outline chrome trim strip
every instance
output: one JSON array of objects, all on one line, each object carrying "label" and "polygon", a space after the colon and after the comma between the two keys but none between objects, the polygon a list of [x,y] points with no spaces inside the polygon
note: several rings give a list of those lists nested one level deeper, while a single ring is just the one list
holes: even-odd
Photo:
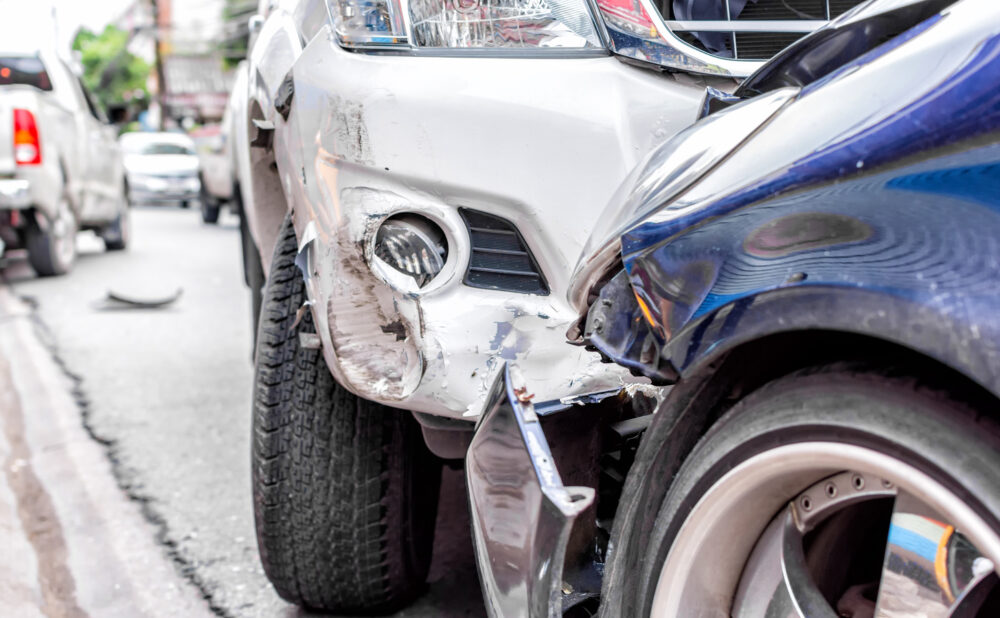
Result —
[{"label": "chrome trim strip", "polygon": [[681,21],[672,20],[663,22],[673,31],[682,32],[698,31],[705,32],[743,32],[810,33],[827,24],[826,20],[706,20],[702,21],[696,20]]},{"label": "chrome trim strip", "polygon": [[[666,24],[660,12],[651,0],[638,0],[657,31],[655,39],[643,38],[625,32],[617,31],[610,36],[615,54],[664,67],[695,73],[736,78],[746,78],[765,63],[761,61],[750,61],[721,58],[699,49],[680,39]],[[606,26],[611,29],[605,18]]]}]

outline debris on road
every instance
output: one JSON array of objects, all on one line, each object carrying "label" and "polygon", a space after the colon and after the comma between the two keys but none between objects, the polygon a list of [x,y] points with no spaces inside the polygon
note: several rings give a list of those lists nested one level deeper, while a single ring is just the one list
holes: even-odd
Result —
[{"label": "debris on road", "polygon": [[154,309],[163,308],[171,305],[177,301],[183,295],[183,288],[178,288],[175,292],[168,296],[147,298],[141,298],[109,290],[105,299],[111,303],[116,303],[130,308],[143,309]]}]

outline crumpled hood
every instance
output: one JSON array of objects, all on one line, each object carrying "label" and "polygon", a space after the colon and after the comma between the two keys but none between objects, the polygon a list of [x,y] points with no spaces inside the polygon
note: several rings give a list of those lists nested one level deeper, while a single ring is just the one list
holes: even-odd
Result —
[{"label": "crumpled hood", "polygon": [[178,175],[195,175],[199,168],[199,161],[197,155],[125,155],[124,160],[124,166],[127,173],[132,174],[173,176]]}]

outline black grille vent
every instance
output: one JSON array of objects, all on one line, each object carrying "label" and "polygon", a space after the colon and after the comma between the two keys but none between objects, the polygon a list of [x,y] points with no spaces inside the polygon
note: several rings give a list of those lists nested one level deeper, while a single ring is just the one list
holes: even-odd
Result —
[{"label": "black grille vent", "polygon": [[[691,45],[718,57],[745,60],[768,60],[786,47],[807,34],[803,29],[802,21],[820,22],[835,18],[863,2],[863,0],[749,0],[738,13],[730,6],[731,12],[726,9],[727,0],[716,0],[712,3],[692,4],[685,0],[659,0],[661,11],[675,35]],[[698,21],[716,22],[716,27],[711,30],[698,30]],[[730,22],[732,29],[718,29],[718,22]]]},{"label": "black grille vent", "polygon": [[738,32],[735,35],[736,45],[740,59],[755,59],[764,60],[769,59],[786,47],[798,40],[803,35],[786,33],[774,33]]},{"label": "black grille vent", "polygon": [[474,287],[540,295],[548,295],[549,289],[535,260],[523,238],[514,225],[503,218],[461,207],[459,211],[468,227],[472,249],[469,266],[464,280],[465,284]]},{"label": "black grille vent", "polygon": [[828,0],[831,19],[838,17],[860,3],[855,0]]},{"label": "black grille vent", "polygon": [[826,20],[826,2],[822,0],[750,0],[736,19],[741,20]]}]

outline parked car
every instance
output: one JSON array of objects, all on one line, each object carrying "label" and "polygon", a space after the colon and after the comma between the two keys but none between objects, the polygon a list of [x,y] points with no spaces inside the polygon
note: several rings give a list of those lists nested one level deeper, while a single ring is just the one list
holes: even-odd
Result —
[{"label": "parked car", "polygon": [[92,229],[102,237],[108,250],[126,249],[129,235],[129,214],[123,190],[124,176],[114,127],[109,125],[103,111],[70,65],[22,24],[10,22],[0,27],[0,255],[8,248],[26,248],[31,266],[41,276],[66,274],[76,260],[75,239],[77,230]]},{"label": "parked car", "polygon": [[205,125],[189,133],[195,143],[195,147],[199,160],[201,193],[199,197],[201,217],[204,223],[213,224],[217,223],[222,209],[232,198],[233,181],[233,170],[227,155],[226,143],[229,136],[223,123]]},{"label": "parked car", "polygon": [[[245,264],[251,259],[256,263],[245,267],[245,273],[260,271],[260,259],[256,248],[249,248],[252,241],[243,218],[243,205],[247,198],[243,187],[249,186],[249,146],[247,142],[248,131],[246,127],[238,127],[237,122],[246,122],[247,90],[247,63],[244,59],[239,64],[234,72],[233,88],[222,119],[215,134],[205,140],[205,148],[199,147],[202,173],[202,220],[207,223],[216,223],[222,205],[228,205],[232,212],[241,218],[241,236],[245,248],[243,252]],[[255,296],[255,302],[260,300],[259,292]],[[262,280],[263,275],[259,274],[255,279]],[[258,315],[255,308],[253,315]]]},{"label": "parked car", "polygon": [[[637,167],[601,220],[568,291],[583,320],[569,332],[569,339],[670,388],[658,406],[576,410],[551,416],[513,366],[497,384],[466,461],[480,576],[493,615],[551,615],[598,594],[600,616],[1000,616],[1000,609],[1000,192],[1000,5],[990,0],[878,0],[865,5],[786,50],[713,107],[721,108],[652,153]],[[576,481],[589,466],[598,483]],[[575,414],[574,424],[553,425],[566,413]]]},{"label": "parked car", "polygon": [[191,202],[199,199],[201,194],[200,165],[193,140],[185,134],[165,132],[130,132],[122,135],[119,140],[123,151],[129,201],[133,203],[180,203],[182,208],[188,208]]},{"label": "parked car", "polygon": [[241,214],[242,198],[238,173],[237,154],[240,150],[233,145],[237,134],[234,124],[239,112],[245,105],[246,81],[246,65],[245,60],[237,67],[233,90],[220,123],[205,127],[196,137],[201,169],[202,194],[200,199],[202,218],[205,223],[213,224],[217,222],[222,207],[228,205],[235,214]]},{"label": "parked car", "polygon": [[[729,92],[765,58],[827,20],[827,6],[808,8],[798,0],[769,12],[738,1],[727,11],[691,12],[718,2],[645,3],[512,0],[500,3],[329,0],[261,3],[261,14],[253,20],[244,115],[236,123],[248,142],[246,224],[259,270],[246,274],[256,295],[264,286],[256,356],[254,470],[258,539],[264,570],[282,597],[306,606],[344,613],[383,611],[403,604],[422,589],[431,555],[440,458],[461,460],[494,378],[506,360],[519,363],[537,399],[557,400],[617,388],[632,376],[582,350],[567,352],[563,334],[578,314],[565,298],[572,267],[614,189],[647,151],[697,118],[707,85]],[[829,8],[833,14],[857,2],[843,2]]]}]

